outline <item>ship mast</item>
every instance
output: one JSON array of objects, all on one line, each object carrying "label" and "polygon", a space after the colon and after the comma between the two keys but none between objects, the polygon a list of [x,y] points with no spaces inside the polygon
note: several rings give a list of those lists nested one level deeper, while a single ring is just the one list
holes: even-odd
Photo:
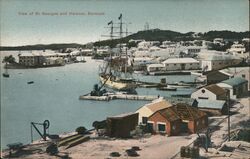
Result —
[{"label": "ship mast", "polygon": [[122,20],[122,14],[120,14],[120,17],[119,15],[118,20],[120,20],[120,24],[119,22],[120,28],[120,32],[119,30],[120,38],[120,57],[122,53],[122,46],[121,48],[122,39],[123,34],[122,36],[123,32],[122,28],[123,30],[122,25],[123,25]]},{"label": "ship mast", "polygon": [[112,57],[112,50],[111,52],[112,48],[113,36],[113,32],[114,26],[113,25],[113,21],[111,21],[107,24],[112,26],[109,28],[111,29],[110,34],[111,43],[110,48],[110,61],[109,72],[111,75],[111,71]]}]

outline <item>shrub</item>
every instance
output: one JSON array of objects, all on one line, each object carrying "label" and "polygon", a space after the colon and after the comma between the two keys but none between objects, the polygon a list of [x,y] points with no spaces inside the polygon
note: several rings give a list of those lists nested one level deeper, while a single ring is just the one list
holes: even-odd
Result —
[{"label": "shrub", "polygon": [[76,130],[77,133],[80,134],[85,134],[87,130],[85,127],[78,127]]}]

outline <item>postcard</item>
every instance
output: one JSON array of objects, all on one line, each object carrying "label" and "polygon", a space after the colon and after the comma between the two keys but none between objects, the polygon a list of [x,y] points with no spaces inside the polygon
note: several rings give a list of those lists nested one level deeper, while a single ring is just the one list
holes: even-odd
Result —
[{"label": "postcard", "polygon": [[0,0],[0,25],[1,95],[1,158],[62,158],[85,159],[124,158],[153,159],[172,158],[248,158],[250,154],[250,122],[249,93],[250,89],[249,26],[249,0],[116,0]]}]

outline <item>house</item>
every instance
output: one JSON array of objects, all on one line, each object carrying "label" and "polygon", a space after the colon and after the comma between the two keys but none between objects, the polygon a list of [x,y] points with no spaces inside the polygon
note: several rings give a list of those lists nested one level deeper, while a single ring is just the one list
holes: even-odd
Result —
[{"label": "house", "polygon": [[193,55],[201,51],[202,47],[200,46],[188,46],[186,47],[185,47],[183,52],[184,52],[189,55]]},{"label": "house", "polygon": [[218,70],[229,66],[233,66],[239,64],[241,61],[242,63],[242,58],[241,58],[238,56],[232,55],[225,52],[221,52],[212,50],[207,50],[205,51],[201,51],[198,55],[201,62],[201,68],[204,72],[207,71],[214,70]]},{"label": "house", "polygon": [[213,41],[214,44],[217,45],[223,46],[224,44],[224,39],[222,38],[215,38]]},{"label": "house", "polygon": [[224,80],[226,80],[232,77],[233,75],[230,74],[224,71],[220,70],[215,70],[213,71],[209,71],[204,73],[205,77],[206,75],[207,83],[208,85],[213,84],[219,83],[220,82]]},{"label": "house", "polygon": [[250,90],[250,81],[249,83],[250,77],[250,68],[249,66],[247,67],[232,67],[222,70],[224,72],[228,72],[226,73],[231,74],[235,77],[241,77],[247,80],[248,82],[248,90]]},{"label": "house", "polygon": [[163,62],[162,62],[165,66],[167,71],[184,70],[196,70],[200,69],[200,62],[192,58],[170,58],[168,59]]},{"label": "house", "polygon": [[213,85],[209,85],[199,89],[191,94],[191,98],[195,99],[199,99],[214,100],[226,100],[227,95],[227,91],[221,87],[215,84],[211,84]]},{"label": "house", "polygon": [[133,57],[135,58],[130,58],[128,62],[129,65],[133,66],[133,69],[136,70],[145,70],[147,67],[147,65],[157,63],[157,62],[154,58],[148,57]]},{"label": "house", "polygon": [[163,41],[161,46],[160,44],[161,49],[162,48],[176,48],[177,44],[176,42],[170,41]]},{"label": "house", "polygon": [[19,58],[19,64],[24,66],[33,67],[43,66],[58,65],[64,65],[65,63],[63,59],[68,56],[68,53],[56,53],[53,51],[49,50],[39,51],[27,52],[23,53],[18,56]]},{"label": "house", "polygon": [[230,92],[230,99],[235,99],[243,96],[248,93],[248,81],[245,79],[241,77],[233,77],[235,78],[231,78],[227,80],[221,82],[217,84],[219,86],[225,89],[228,89]]},{"label": "house", "polygon": [[169,136],[174,135],[178,135],[178,134],[186,132],[191,133],[195,133],[207,127],[208,125],[208,118],[206,114],[202,111],[198,110],[198,108],[193,107],[186,104],[180,103],[164,109],[159,110],[153,114],[148,118],[148,129],[152,131],[150,132],[157,133],[165,133],[169,135]]},{"label": "house", "polygon": [[130,132],[135,129],[138,124],[138,113],[125,113],[127,114],[122,114],[115,116],[109,117],[108,116],[106,121],[107,123],[107,129],[106,134],[107,132],[107,136],[121,138],[125,138],[130,137]]},{"label": "house", "polygon": [[143,41],[139,42],[137,46],[138,48],[139,49],[143,49],[141,50],[148,49],[153,46],[157,46],[161,44],[160,43],[159,41]]},{"label": "house", "polygon": [[246,50],[246,49],[244,45],[242,44],[233,44],[229,50],[228,48],[228,52],[233,53],[237,53],[242,54],[247,51]]},{"label": "house", "polygon": [[201,110],[205,112],[206,112],[207,115],[210,116],[227,114],[228,108],[226,102],[227,101],[219,100],[215,100],[217,101],[211,100],[198,99],[197,102],[198,102],[198,106],[199,110]]},{"label": "house", "polygon": [[154,100],[154,101],[143,106],[136,111],[136,113],[139,113],[139,118],[138,120],[139,124],[147,124],[148,117],[157,111],[162,109],[170,107],[172,104],[165,100],[161,99],[156,99],[158,100]]}]

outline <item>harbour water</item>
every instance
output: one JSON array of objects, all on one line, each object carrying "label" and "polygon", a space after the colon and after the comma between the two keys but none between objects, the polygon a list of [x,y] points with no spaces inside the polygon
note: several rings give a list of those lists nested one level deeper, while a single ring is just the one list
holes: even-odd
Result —
[{"label": "harbour water", "polygon": [[[99,83],[98,72],[98,66],[103,62],[100,60],[93,60],[89,57],[86,57],[87,62],[66,65],[61,67],[57,67],[30,69],[13,69],[9,70],[10,78],[5,78],[1,76],[1,147],[6,147],[6,144],[17,142],[28,143],[31,141],[30,122],[42,122],[47,119],[50,121],[49,133],[53,134],[57,134],[74,131],[79,126],[84,126],[89,129],[92,128],[92,122],[96,120],[102,120],[109,116],[134,111],[149,101],[112,100],[108,102],[102,101],[98,101],[78,100],[79,96],[90,92],[93,88],[94,84]],[[150,76],[134,75],[134,78],[146,81],[160,82],[160,78],[166,78],[167,82],[190,81],[194,81],[195,76],[191,75],[171,76]],[[136,92],[140,95],[154,95],[169,96],[172,94],[184,93],[185,94],[190,93],[194,90],[181,88],[174,92],[159,91],[154,88],[138,88]],[[1,52],[1,61],[3,57],[12,54],[17,57],[18,52]],[[34,81],[34,84],[26,84],[30,81]],[[1,72],[3,72],[3,64],[1,63]],[[34,136],[38,138],[38,134],[34,132]]]}]

